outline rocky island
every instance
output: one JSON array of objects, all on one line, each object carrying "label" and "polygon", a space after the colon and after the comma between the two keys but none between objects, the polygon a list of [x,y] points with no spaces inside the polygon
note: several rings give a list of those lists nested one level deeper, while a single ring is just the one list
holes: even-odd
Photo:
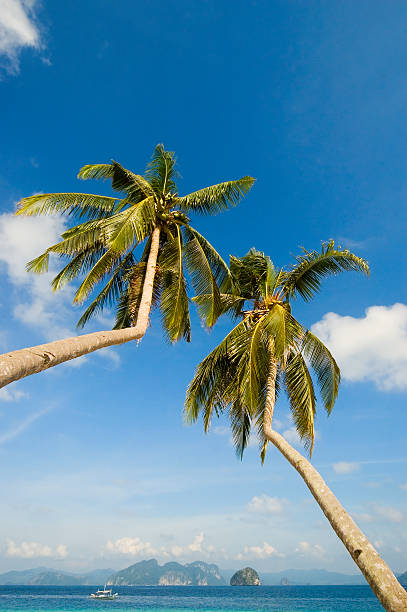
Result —
[{"label": "rocky island", "polygon": [[152,586],[156,585],[177,586],[209,586],[224,585],[225,582],[219,571],[219,568],[214,564],[209,564],[199,561],[183,565],[176,562],[169,562],[160,566],[155,558],[132,565],[125,569],[120,571],[109,577],[106,585],[113,586],[132,586],[143,585]]},{"label": "rocky island", "polygon": [[260,579],[258,573],[254,569],[250,567],[246,567],[238,571],[231,577],[230,582],[230,586],[257,586],[261,584]]}]

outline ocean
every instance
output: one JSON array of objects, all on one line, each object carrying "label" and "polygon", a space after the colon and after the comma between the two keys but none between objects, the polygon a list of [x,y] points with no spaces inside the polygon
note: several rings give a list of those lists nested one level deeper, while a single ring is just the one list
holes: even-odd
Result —
[{"label": "ocean", "polygon": [[123,611],[135,610],[152,612],[196,610],[208,612],[236,611],[310,612],[367,612],[383,610],[369,587],[364,586],[276,586],[240,587],[115,587],[120,597],[116,600],[103,602],[92,600],[89,594],[99,587],[79,586],[67,587],[25,586],[0,586],[0,612],[18,611],[33,612],[41,611],[54,612],[82,612],[106,610]]}]

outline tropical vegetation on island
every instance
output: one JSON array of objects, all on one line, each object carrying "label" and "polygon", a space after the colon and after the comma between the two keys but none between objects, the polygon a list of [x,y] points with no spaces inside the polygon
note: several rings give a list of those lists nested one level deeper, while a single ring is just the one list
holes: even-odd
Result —
[{"label": "tropical vegetation on island", "polygon": [[[135,174],[117,163],[85,165],[79,172],[79,179],[110,179],[113,190],[120,192],[120,197],[110,197],[84,193],[55,193],[34,195],[21,200],[16,214],[25,216],[59,214],[65,214],[80,222],[63,233],[61,241],[49,247],[40,255],[28,264],[27,269],[39,274],[48,270],[50,255],[62,258],[63,266],[52,282],[53,291],[61,289],[67,283],[83,276],[73,302],[81,304],[97,289],[97,294],[78,321],[81,328],[106,306],[116,306],[116,323],[113,330],[95,332],[11,352],[0,356],[0,387],[22,378],[105,347],[141,339],[147,330],[151,306],[159,306],[165,331],[170,341],[175,342],[181,338],[190,339],[190,320],[184,266],[188,271],[193,287],[200,293],[215,293],[216,282],[221,284],[227,271],[227,266],[211,244],[189,224],[189,213],[212,215],[236,205],[252,187],[254,179],[249,176],[213,185],[183,196],[179,195],[176,180],[178,176],[175,155],[160,144],[156,148],[144,175]],[[144,249],[137,261],[136,250],[142,244]],[[217,316],[217,305],[213,305],[213,314]]]},{"label": "tropical vegetation on island", "polygon": [[291,268],[277,268],[268,256],[253,249],[244,257],[230,259],[230,272],[212,294],[203,293],[195,298],[202,317],[210,328],[218,317],[213,312],[213,305],[217,304],[217,312],[227,312],[240,321],[220,344],[200,363],[186,393],[185,414],[188,421],[193,422],[202,414],[205,432],[209,429],[213,415],[227,414],[230,420],[234,443],[238,454],[242,456],[253,428],[259,439],[263,462],[268,443],[273,444],[300,474],[330,523],[386,610],[396,612],[407,610],[407,594],[392,572],[328,487],[316,469],[273,428],[273,416],[277,396],[284,388],[287,394],[293,421],[299,436],[312,455],[314,441],[314,421],[316,409],[315,380],[325,409],[330,415],[337,397],[340,380],[339,368],[328,348],[292,315],[292,301],[299,296],[308,302],[319,291],[322,278],[352,269],[368,274],[368,265],[364,260],[330,241],[322,245],[321,251],[303,251]]}]

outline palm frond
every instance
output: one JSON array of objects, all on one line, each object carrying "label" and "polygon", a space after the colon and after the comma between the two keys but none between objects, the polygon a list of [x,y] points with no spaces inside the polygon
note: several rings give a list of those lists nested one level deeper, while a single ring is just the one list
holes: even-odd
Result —
[{"label": "palm frond", "polygon": [[48,271],[49,263],[50,250],[48,248],[46,251],[26,264],[26,268],[27,272],[31,272],[35,273],[40,274],[44,273]]},{"label": "palm frond", "polygon": [[253,185],[255,180],[250,175],[236,180],[229,181],[207,187],[191,193],[185,196],[176,198],[176,206],[185,212],[197,212],[205,214],[213,214],[237,205],[241,200],[249,191]]},{"label": "palm frond", "polygon": [[242,460],[244,452],[249,442],[251,429],[251,416],[245,405],[243,405],[237,400],[231,404],[229,412],[232,434],[233,445],[234,445],[237,456]]},{"label": "palm frond", "polygon": [[320,252],[315,250],[310,252],[303,249],[303,254],[295,258],[297,262],[286,275],[284,286],[285,291],[288,296],[293,297],[298,293],[305,301],[309,301],[319,289],[322,279],[330,275],[335,275],[343,271],[360,271],[368,276],[369,272],[369,267],[366,261],[347,250],[336,247],[334,241],[332,240],[323,244]]},{"label": "palm frond", "polygon": [[89,179],[107,179],[112,177],[113,169],[112,164],[87,164],[81,168],[77,176],[78,179],[86,180]]},{"label": "palm frond", "polygon": [[131,252],[119,263],[107,283],[88,307],[79,320],[77,324],[77,328],[83,328],[90,319],[97,314],[103,311],[106,306],[110,307],[119,300],[124,287],[123,278],[128,268],[134,265],[134,258]]},{"label": "palm frond", "polygon": [[291,411],[296,430],[303,441],[312,456],[314,438],[315,394],[311,376],[301,353],[296,353],[289,359],[284,372],[284,381],[290,404]]},{"label": "palm frond", "polygon": [[341,378],[340,370],[334,358],[326,346],[322,343],[320,339],[309,331],[306,331],[302,345],[303,354],[310,364],[316,374],[321,395],[327,413],[330,414],[332,410],[337,397]]},{"label": "palm frond", "polygon": [[110,249],[116,253],[122,253],[136,243],[143,241],[152,231],[156,222],[156,217],[153,198],[149,197],[125,210],[114,215],[105,222],[105,230]]},{"label": "palm frond", "polygon": [[171,194],[177,194],[177,188],[175,180],[178,177],[178,173],[175,168],[176,162],[175,153],[170,151],[166,151],[161,143],[156,146],[156,147],[151,160],[146,168],[145,178],[151,186],[155,193],[159,195]]},{"label": "palm frond", "polygon": [[174,240],[167,242],[163,248],[159,257],[159,265],[162,275],[161,311],[164,329],[170,342],[176,342],[183,336],[189,343],[190,339],[190,328],[189,307],[183,268],[182,255],[183,248],[182,237],[179,227],[176,227],[176,234]]},{"label": "palm frond", "polygon": [[302,340],[304,335],[304,329],[289,312],[286,307],[279,303],[276,303],[263,318],[263,328],[267,335],[272,340],[274,356],[280,363],[283,367],[289,352],[296,351]]},{"label": "palm frond", "polygon": [[233,287],[233,280],[228,266],[221,256],[206,238],[189,225],[184,225],[183,230],[186,237],[190,240],[195,238],[198,242],[209,263],[213,275],[220,291],[221,292],[226,293],[232,291]]},{"label": "palm frond", "polygon": [[266,317],[262,317],[250,327],[250,336],[247,348],[240,358],[238,370],[238,376],[240,387],[240,391],[241,403],[244,404],[251,418],[255,419],[261,409],[264,399],[264,386],[267,375],[268,363],[268,350],[269,338],[268,329],[269,325]]},{"label": "palm frond", "polygon": [[66,213],[70,215],[75,215],[79,218],[97,219],[105,217],[112,212],[118,199],[115,198],[91,194],[74,193],[55,193],[51,194],[39,194],[23,198],[18,204],[16,215],[32,216],[43,215],[48,215],[57,213],[62,214]]},{"label": "palm frond", "polygon": [[95,286],[98,283],[103,280],[105,276],[111,272],[120,262],[121,258],[117,253],[107,250],[92,268],[82,282],[75,295],[74,299],[74,303],[83,303]]},{"label": "palm frond", "polygon": [[[220,314],[228,313],[233,319],[241,316],[243,307],[246,300],[240,296],[221,293],[219,294],[220,306]],[[213,303],[213,296],[211,292],[210,294],[204,294],[192,297],[192,301],[198,305],[198,310],[201,314],[201,317],[205,320],[208,315],[211,311]]]},{"label": "palm frond", "polygon": [[54,291],[57,291],[61,289],[68,283],[93,267],[103,254],[105,249],[98,247],[91,247],[79,253],[78,255],[74,256],[68,264],[64,266],[51,282],[51,286]]},{"label": "palm frond", "polygon": [[201,317],[205,322],[208,327],[212,327],[222,312],[219,290],[206,255],[197,239],[193,238],[184,246],[183,253],[187,269],[191,278],[192,286],[197,294],[205,294],[210,296],[210,300],[201,303],[197,302],[198,310]]},{"label": "palm frond", "polygon": [[230,271],[236,291],[244,298],[250,300],[259,300],[265,298],[265,289],[271,261],[264,253],[252,248],[244,257],[238,258],[234,256],[230,256]]},{"label": "palm frond", "polygon": [[[224,339],[198,366],[186,394],[184,413],[187,422],[193,422],[198,419],[200,412],[203,412],[205,431],[209,429],[213,412],[217,414],[223,411],[229,402],[229,397],[233,396],[233,391],[230,387],[231,382],[237,384],[235,375],[238,367],[238,356],[243,352],[242,345],[247,346],[247,325],[245,321],[240,321]],[[225,395],[228,388],[229,394]]]}]

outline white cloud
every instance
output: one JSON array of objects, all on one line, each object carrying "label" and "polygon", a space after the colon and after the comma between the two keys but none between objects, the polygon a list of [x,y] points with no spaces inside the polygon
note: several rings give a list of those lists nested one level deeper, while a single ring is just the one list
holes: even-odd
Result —
[{"label": "white cloud", "polygon": [[17,401],[23,398],[27,398],[30,396],[25,392],[21,391],[18,389],[11,387],[7,387],[9,388],[4,388],[0,389],[0,401],[8,402]]},{"label": "white cloud", "polygon": [[370,522],[373,520],[372,516],[368,513],[352,513],[352,517],[353,516],[355,520],[360,521],[366,522]]},{"label": "white cloud", "polygon": [[41,417],[49,412],[50,408],[47,408],[31,414],[22,421],[7,431],[0,435],[0,445],[2,445],[17,437],[23,433],[33,423]]},{"label": "white cloud", "polygon": [[360,469],[360,464],[356,462],[351,462],[339,461],[341,462],[334,463],[333,466],[333,470],[338,474],[349,474],[354,472]]},{"label": "white cloud", "polygon": [[275,497],[270,497],[265,494],[260,495],[262,496],[254,496],[247,505],[247,509],[249,512],[261,514],[279,514],[283,512],[285,500]]},{"label": "white cloud", "polygon": [[322,557],[325,553],[324,549],[321,545],[317,544],[313,544],[313,545],[306,541],[300,541],[295,550],[295,552],[301,555],[310,555],[318,557]]},{"label": "white cloud", "polygon": [[390,506],[375,506],[375,512],[380,516],[391,522],[400,523],[404,521],[404,514],[399,510]]},{"label": "white cloud", "polygon": [[212,432],[216,435],[223,436],[229,435],[230,433],[230,428],[226,426],[216,426],[212,428]]},{"label": "white cloud", "polygon": [[156,547],[149,542],[144,542],[138,537],[125,537],[112,541],[108,541],[106,547],[107,551],[111,553],[136,557],[154,556],[167,558],[171,556],[176,557],[190,557],[198,553],[205,555],[211,554],[215,549],[213,546],[203,547],[204,533],[202,532],[194,537],[191,543],[184,546],[177,544],[167,547]]},{"label": "white cloud", "polygon": [[[9,281],[16,289],[17,302],[13,309],[13,316],[22,323],[40,332],[46,342],[76,335],[73,329],[80,314],[72,308],[73,292],[72,287],[65,287],[62,291],[52,292],[51,282],[57,272],[56,261],[51,258],[48,272],[40,275],[26,272],[26,263],[43,252],[47,247],[59,241],[62,233],[66,229],[65,220],[58,216],[34,217],[17,217],[11,213],[0,214],[0,265],[7,274]],[[96,352],[97,355],[109,361],[114,368],[120,361],[120,355],[113,349],[109,347]],[[87,360],[86,356],[67,362],[67,366],[80,367]],[[0,400],[9,400],[7,394]]]},{"label": "white cloud", "polygon": [[68,554],[66,545],[61,544],[56,547],[56,555],[61,558],[66,558]]},{"label": "white cloud", "polygon": [[302,445],[301,439],[295,427],[294,426],[287,429],[282,434],[290,444],[297,445]]},{"label": "white cloud", "polygon": [[35,16],[36,0],[0,0],[0,57],[3,61],[1,63],[2,67],[9,73],[14,73],[18,72],[19,64],[19,54],[22,49],[26,47],[30,47],[36,49],[40,49],[40,35]]},{"label": "white cloud", "polygon": [[193,541],[188,547],[189,550],[193,552],[202,552],[202,545],[204,538],[204,533],[202,532],[196,536],[195,537]]},{"label": "white cloud", "polygon": [[19,301],[14,308],[13,315],[23,323],[41,331],[47,340],[53,340],[73,335],[67,324],[73,318],[70,304],[72,300],[72,293],[70,289],[66,289],[61,292],[53,293],[50,284],[52,279],[55,275],[55,270],[51,261],[49,272],[41,275],[26,272],[26,263],[43,252],[50,245],[58,241],[65,228],[65,221],[59,217],[17,217],[10,213],[5,213],[0,216],[0,261],[4,266],[11,284],[17,288]]},{"label": "white cloud", "polygon": [[243,551],[243,552],[238,554],[236,558],[240,560],[246,559],[254,559],[252,558],[260,559],[264,559],[273,556],[283,557],[284,555],[278,552],[275,547],[274,547],[267,542],[264,542],[263,546],[246,546]]},{"label": "white cloud", "polygon": [[138,537],[123,537],[113,542],[109,540],[106,547],[108,551],[113,553],[133,556],[148,555],[146,556],[157,555],[158,551],[152,546],[150,542],[144,542]]},{"label": "white cloud", "polygon": [[55,550],[51,547],[47,545],[43,545],[37,542],[23,542],[18,546],[13,540],[9,539],[7,543],[7,549],[6,553],[8,557],[30,558],[41,557],[64,558],[68,555],[66,545],[61,544],[57,546]]},{"label": "white cloud", "polygon": [[342,316],[332,312],[325,315],[322,320],[314,324],[311,329],[329,348],[337,360],[344,378],[350,381],[373,381],[379,389],[383,391],[407,389],[407,304],[397,303],[391,306],[372,306],[366,310],[365,316],[361,318],[356,318],[349,316]]}]

